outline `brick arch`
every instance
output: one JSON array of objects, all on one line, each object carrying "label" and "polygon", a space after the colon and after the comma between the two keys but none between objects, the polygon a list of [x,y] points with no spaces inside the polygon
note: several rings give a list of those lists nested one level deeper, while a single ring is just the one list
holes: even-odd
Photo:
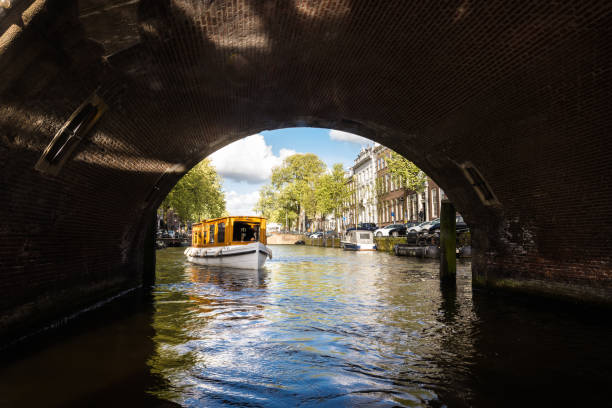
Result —
[{"label": "brick arch", "polygon": [[[16,333],[140,283],[147,265],[143,245],[152,212],[179,177],[199,159],[230,142],[262,130],[306,125],[354,132],[386,145],[414,161],[441,185],[473,227],[476,253],[473,263],[474,283],[608,302],[612,293],[610,246],[612,189],[607,181],[610,170],[610,33],[612,10],[608,1],[589,0],[547,5],[537,1],[449,2],[433,6],[422,2],[350,0],[290,1],[152,1],[42,0],[19,3],[0,18],[0,156],[1,178],[0,287],[1,332]],[[42,152],[69,117],[95,91],[110,107],[56,176],[45,176],[33,169]],[[500,204],[484,206],[459,168],[471,162],[487,181]]]}]

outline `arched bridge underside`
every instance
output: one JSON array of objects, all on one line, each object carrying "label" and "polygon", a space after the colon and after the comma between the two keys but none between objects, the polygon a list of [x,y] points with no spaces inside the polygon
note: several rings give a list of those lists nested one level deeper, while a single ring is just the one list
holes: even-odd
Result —
[{"label": "arched bridge underside", "polygon": [[[608,1],[475,1],[267,0],[21,1],[0,15],[0,219],[0,334],[11,336],[141,283],[154,262],[147,237],[156,207],[184,172],[206,155],[235,140],[263,130],[297,126],[327,127],[356,133],[386,145],[414,161],[440,184],[473,229],[473,283],[604,302],[612,300],[612,183],[610,50],[612,46],[612,4]],[[86,101],[101,108],[90,117],[101,115],[89,133],[70,125],[62,137],[61,129]],[[56,134],[60,138],[41,168],[37,164]],[[476,181],[466,176],[465,166],[476,168]]]}]

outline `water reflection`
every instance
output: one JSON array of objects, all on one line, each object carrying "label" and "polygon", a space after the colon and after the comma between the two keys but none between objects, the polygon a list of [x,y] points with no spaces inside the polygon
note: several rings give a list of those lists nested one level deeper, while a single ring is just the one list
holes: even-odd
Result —
[{"label": "water reflection", "polygon": [[138,293],[132,296],[122,298],[101,309],[87,314],[65,327],[28,341],[0,356],[0,407],[79,407],[83,406],[102,407],[125,405],[157,407],[176,406],[169,401],[159,400],[146,393],[151,388],[166,388],[168,384],[165,378],[150,374],[146,362],[154,352],[152,317],[153,313],[151,298],[145,293]]},{"label": "water reflection", "polygon": [[494,406],[607,405],[612,368],[609,346],[612,342],[612,328],[608,312],[528,298],[471,291],[469,264],[460,264],[456,286],[439,285],[437,262],[394,257],[383,253],[348,253],[334,249],[291,246],[275,248],[275,257],[262,272],[195,266],[186,263],[179,247],[157,252],[157,283],[150,296],[141,294],[118,301],[59,331],[24,345],[2,357],[0,372],[0,406],[168,406],[251,406],[274,407],[301,406]]},{"label": "water reflection", "polygon": [[501,295],[492,296],[484,291],[474,291],[473,302],[476,317],[472,334],[475,350],[468,386],[472,389],[473,404],[480,406],[500,405],[494,401],[502,401],[504,406],[530,405],[535,406],[609,406],[609,389],[612,379],[612,360],[610,350],[612,342],[612,321],[609,309],[601,309],[578,304],[570,305],[547,299]]},{"label": "water reflection", "polygon": [[[187,405],[251,404],[265,406],[377,404],[381,406],[427,404],[437,401],[439,380],[445,376],[446,354],[444,338],[449,337],[448,344],[463,341],[446,328],[458,313],[457,290],[441,301],[436,264],[431,262],[412,262],[378,253],[347,253],[331,249],[295,247],[278,247],[276,259],[269,263],[265,271],[238,271],[183,265],[185,283],[168,285],[167,290],[157,289],[155,325],[158,354],[150,362],[152,369],[164,376],[171,385],[170,389],[154,390],[155,395]],[[178,327],[180,332],[169,335],[167,330]],[[439,312],[447,319],[435,320]],[[461,273],[468,274],[468,266],[464,266]]]}]

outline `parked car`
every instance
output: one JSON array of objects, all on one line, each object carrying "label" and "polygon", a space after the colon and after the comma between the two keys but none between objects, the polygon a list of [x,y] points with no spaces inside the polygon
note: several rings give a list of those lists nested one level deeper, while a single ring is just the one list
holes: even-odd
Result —
[{"label": "parked car", "polygon": [[311,238],[319,238],[323,237],[324,233],[322,232],[316,232],[312,234],[308,237]]},{"label": "parked car", "polygon": [[359,225],[359,229],[367,230],[371,231],[375,231],[377,229],[377,225],[374,223],[360,223]]},{"label": "parked car", "polygon": [[325,232],[324,236],[327,238],[338,238],[338,233],[334,230],[329,230]]},{"label": "parked car", "polygon": [[403,225],[405,226],[407,231],[411,229],[410,228],[414,227],[420,224],[420,222],[412,221],[408,221],[410,222],[407,222]]},{"label": "parked car", "polygon": [[406,235],[406,228],[404,224],[391,224],[384,227],[378,229],[373,232],[376,237],[401,236]]},{"label": "parked car", "polygon": [[426,221],[413,227],[409,229],[409,232],[423,233],[426,228],[428,230],[430,226],[434,223],[439,221],[439,219],[435,219],[435,220]]},{"label": "parked car", "polygon": [[347,232],[358,229],[359,230],[363,230],[374,231],[377,229],[377,225],[374,223],[360,223],[356,226],[358,227],[351,227],[346,230],[346,232]]},{"label": "parked car", "polygon": [[[458,233],[463,232],[468,230],[468,226],[467,225],[464,221],[462,217],[463,216],[458,215],[457,217],[456,215],[456,232]],[[422,231],[430,234],[439,233],[440,231],[440,221],[438,218],[438,220],[427,227],[426,229],[422,230]]]}]

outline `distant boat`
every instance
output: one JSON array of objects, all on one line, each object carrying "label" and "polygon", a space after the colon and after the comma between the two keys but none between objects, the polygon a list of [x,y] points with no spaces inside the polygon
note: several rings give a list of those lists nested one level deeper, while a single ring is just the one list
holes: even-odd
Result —
[{"label": "distant boat", "polygon": [[185,250],[188,262],[207,265],[214,265],[245,269],[260,269],[268,258],[272,259],[272,252],[266,245],[266,219],[261,217],[241,216],[231,216],[205,220],[192,226],[192,245]]},{"label": "distant boat", "polygon": [[365,251],[371,251],[376,250],[376,245],[373,238],[373,232],[366,230],[352,230],[347,232],[344,238],[341,242],[341,246],[346,250]]}]

